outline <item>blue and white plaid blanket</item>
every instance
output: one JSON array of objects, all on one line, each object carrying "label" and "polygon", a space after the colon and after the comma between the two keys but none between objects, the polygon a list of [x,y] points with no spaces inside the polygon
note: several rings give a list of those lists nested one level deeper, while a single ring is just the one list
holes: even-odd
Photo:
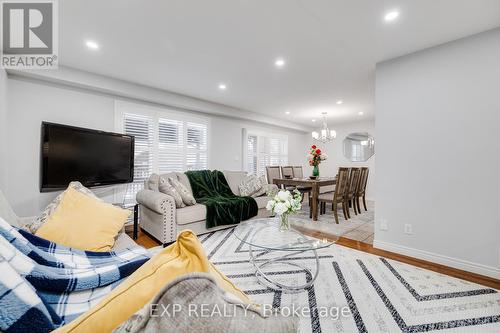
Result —
[{"label": "blue and white plaid blanket", "polygon": [[0,331],[7,333],[14,332],[48,332],[71,321],[94,306],[115,287],[151,257],[143,247],[136,247],[117,252],[91,252],[78,250],[58,245],[13,227],[0,218]]}]

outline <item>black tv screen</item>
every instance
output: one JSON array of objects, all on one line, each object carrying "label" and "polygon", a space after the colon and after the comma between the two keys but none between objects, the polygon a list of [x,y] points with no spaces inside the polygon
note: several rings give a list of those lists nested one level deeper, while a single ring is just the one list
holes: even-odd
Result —
[{"label": "black tv screen", "polygon": [[134,136],[106,132],[46,122],[42,122],[41,135],[41,172],[40,191],[45,192],[65,189],[71,181],[78,181],[87,187],[133,182],[134,148]]}]

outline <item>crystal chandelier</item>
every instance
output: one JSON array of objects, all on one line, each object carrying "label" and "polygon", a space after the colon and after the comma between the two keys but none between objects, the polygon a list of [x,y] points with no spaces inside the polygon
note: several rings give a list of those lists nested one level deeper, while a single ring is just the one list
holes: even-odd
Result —
[{"label": "crystal chandelier", "polygon": [[327,119],[327,114],[328,113],[324,112],[322,113],[323,117],[322,128],[318,131],[320,132],[314,131],[312,133],[312,138],[319,141],[323,143],[325,143],[333,141],[336,137],[336,132],[335,130],[331,130],[328,128]]}]

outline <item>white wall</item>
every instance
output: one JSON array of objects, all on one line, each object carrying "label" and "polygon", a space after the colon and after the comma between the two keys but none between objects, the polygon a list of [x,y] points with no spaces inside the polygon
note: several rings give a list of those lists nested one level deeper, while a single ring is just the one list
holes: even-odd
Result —
[{"label": "white wall", "polygon": [[[10,145],[8,163],[9,171],[7,196],[15,211],[21,216],[38,214],[58,193],[39,193],[39,160],[40,128],[42,120],[109,131],[115,131],[114,115],[114,96],[32,80],[22,79],[14,77],[8,80],[9,107],[8,122]],[[258,123],[211,115],[210,153],[210,168],[241,170],[242,152],[242,128],[246,126],[288,135],[290,148],[290,162],[299,163],[299,154],[294,153],[294,146],[305,141],[305,133],[293,130],[288,130]],[[113,189],[99,189],[97,194],[109,201],[113,200]],[[300,147],[300,159],[304,156]]]},{"label": "white wall", "polygon": [[[500,178],[498,174],[500,167],[499,135],[500,131],[500,28],[379,64],[376,73],[376,129],[377,167],[376,186],[377,196],[375,246],[397,251],[464,269],[500,278],[500,215],[498,211],[500,196]],[[414,234],[408,235],[403,233],[404,224],[412,224]],[[381,218],[388,221],[389,231],[383,231],[379,229]]]},{"label": "white wall", "polygon": [[295,131],[287,130],[253,122],[222,117],[212,117],[211,126],[211,147],[212,147],[210,160],[211,168],[223,170],[241,170],[243,157],[242,141],[244,128],[256,130],[260,132],[284,135],[288,136],[289,163],[295,165],[305,165],[306,161],[305,156],[305,141],[307,134]]},{"label": "white wall", "polygon": [[[307,149],[313,144],[317,146],[328,155],[328,159],[320,164],[320,176],[336,176],[339,167],[357,167],[366,166],[370,168],[367,186],[367,200],[375,200],[374,180],[375,174],[375,159],[377,152],[377,138],[375,135],[375,124],[373,120],[368,120],[366,121],[362,121],[337,125],[330,122],[329,127],[335,130],[337,134],[336,138],[333,142],[324,144],[318,142],[314,140],[309,136]],[[366,132],[375,137],[375,155],[365,162],[352,162],[343,155],[343,139],[349,134],[356,132]],[[312,167],[307,166],[307,170],[312,170]],[[304,150],[304,157],[307,153],[307,150]]]},{"label": "white wall", "polygon": [[9,103],[8,124],[9,130],[8,187],[7,196],[16,213],[21,216],[29,216],[37,214],[55,197],[57,193],[39,193],[40,130],[42,121],[47,121],[110,131],[114,131],[114,102],[112,98],[86,93],[80,91],[13,79],[8,79],[8,105]]}]

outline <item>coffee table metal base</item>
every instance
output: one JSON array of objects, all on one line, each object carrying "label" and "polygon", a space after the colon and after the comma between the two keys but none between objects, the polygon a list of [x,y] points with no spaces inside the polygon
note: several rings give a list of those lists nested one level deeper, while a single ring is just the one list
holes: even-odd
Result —
[{"label": "coffee table metal base", "polygon": [[[257,259],[255,255],[254,256],[253,246],[249,245],[249,251],[250,261],[256,270],[255,275],[259,282],[263,285],[272,289],[283,290],[290,292],[295,292],[304,290],[312,286],[318,275],[319,271],[319,258],[316,250],[295,251],[290,253],[290,251],[270,250],[267,251],[266,255],[275,252],[286,252],[288,254],[268,259]],[[274,264],[279,264],[283,265],[283,264],[295,267],[307,272],[311,279],[303,285],[289,285],[278,282],[276,278],[272,277],[276,275],[271,272],[266,273],[264,269]],[[305,266],[293,261],[293,256],[302,253],[307,252],[310,251],[314,253],[316,269],[314,275],[309,268]]]}]

